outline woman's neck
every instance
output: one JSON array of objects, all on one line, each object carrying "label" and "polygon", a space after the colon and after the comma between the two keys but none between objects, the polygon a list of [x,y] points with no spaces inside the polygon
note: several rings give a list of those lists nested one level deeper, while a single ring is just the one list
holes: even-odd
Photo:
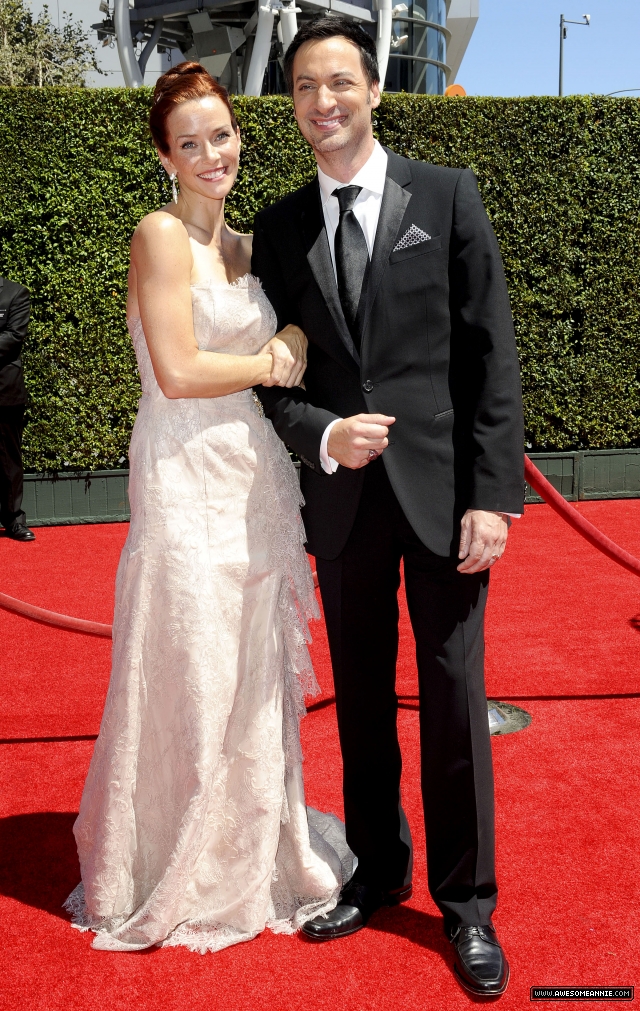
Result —
[{"label": "woman's neck", "polygon": [[193,259],[192,283],[211,277],[231,282],[250,271],[250,249],[239,235],[227,226],[224,217],[224,199],[215,200],[184,190],[179,197],[177,205],[173,205],[173,212],[186,227],[191,240]]},{"label": "woman's neck", "polygon": [[224,199],[218,200],[209,199],[187,191],[182,191],[179,196],[178,203],[175,208],[175,212],[185,226],[193,228],[205,233],[209,238],[207,245],[216,245],[222,252],[223,234],[226,228],[224,213]]}]

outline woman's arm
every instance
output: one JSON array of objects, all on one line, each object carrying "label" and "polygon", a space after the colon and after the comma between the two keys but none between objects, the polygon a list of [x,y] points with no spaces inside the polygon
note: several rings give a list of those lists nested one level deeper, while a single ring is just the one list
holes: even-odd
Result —
[{"label": "woman's arm", "polygon": [[212,398],[227,395],[262,383],[285,386],[296,379],[305,366],[295,354],[299,345],[298,341],[283,333],[284,341],[274,337],[257,355],[243,356],[213,353],[199,350],[194,337],[190,284],[192,265],[192,255],[186,230],[180,220],[161,211],[144,218],[132,236],[131,259],[135,272],[139,311],[156,379],[163,393],[168,399],[189,398]]}]

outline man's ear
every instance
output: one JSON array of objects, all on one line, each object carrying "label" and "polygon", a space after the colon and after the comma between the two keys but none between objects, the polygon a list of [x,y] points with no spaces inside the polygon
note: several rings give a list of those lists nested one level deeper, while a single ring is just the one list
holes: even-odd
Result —
[{"label": "man's ear", "polygon": [[372,108],[376,108],[379,106],[381,99],[381,95],[380,86],[379,82],[372,82],[370,89],[370,104]]}]

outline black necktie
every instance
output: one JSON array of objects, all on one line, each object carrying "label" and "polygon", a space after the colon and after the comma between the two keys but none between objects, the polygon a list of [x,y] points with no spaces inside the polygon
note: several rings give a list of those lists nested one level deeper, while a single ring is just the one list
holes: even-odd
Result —
[{"label": "black necktie", "polygon": [[353,206],[363,187],[352,185],[336,189],[332,195],[337,197],[340,208],[340,217],[335,236],[335,257],[338,288],[344,316],[354,341],[358,350],[360,345],[360,333],[356,323],[358,310],[365,274],[369,260],[368,248],[363,230],[353,211]]}]

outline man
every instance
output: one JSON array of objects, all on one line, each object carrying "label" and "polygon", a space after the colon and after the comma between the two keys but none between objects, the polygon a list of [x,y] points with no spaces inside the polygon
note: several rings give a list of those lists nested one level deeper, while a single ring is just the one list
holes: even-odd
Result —
[{"label": "man", "polygon": [[26,397],[21,357],[22,343],[26,337],[30,313],[29,291],[21,285],[0,276],[0,522],[5,529],[5,535],[15,540],[25,542],[34,540],[35,536],[26,524],[26,516],[22,508],[23,484],[23,471],[21,451]]},{"label": "man", "polygon": [[305,933],[319,940],[341,937],[361,929],[375,910],[410,898],[412,849],[399,795],[401,764],[396,725],[395,667],[398,641],[398,591],[402,560],[419,673],[422,782],[430,889],[456,951],[455,970],[465,987],[477,994],[501,994],[508,983],[508,966],[491,923],[497,895],[494,867],[493,785],[483,666],[483,619],[490,567],[504,551],[509,515],[523,509],[523,432],[519,368],[500,253],[471,172],[409,161],[379,146],[372,135],[371,114],[380,101],[374,41],[363,29],[337,16],[303,25],[286,53],[285,66],[298,126],[315,153],[319,175],[312,183],[256,216],[253,266],[282,323],[299,323],[309,340],[305,389],[261,388],[258,392],[279,436],[300,456],[309,552],[315,555],[331,651],[343,763],[347,839],[359,863],[334,912],[305,924]]}]

